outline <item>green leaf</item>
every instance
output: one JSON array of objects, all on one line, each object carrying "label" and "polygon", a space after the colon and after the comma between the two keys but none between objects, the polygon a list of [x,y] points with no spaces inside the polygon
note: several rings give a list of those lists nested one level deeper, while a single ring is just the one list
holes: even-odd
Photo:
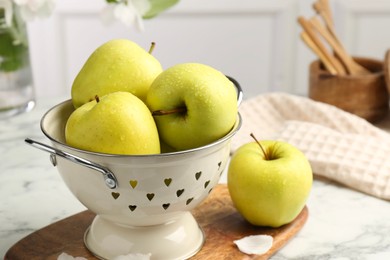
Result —
[{"label": "green leaf", "polygon": [[149,0],[151,7],[148,11],[143,17],[144,19],[148,19],[152,18],[156,16],[167,9],[179,2],[179,0]]},{"label": "green leaf", "polygon": [[11,72],[9,71],[14,71],[20,68],[23,63],[23,61],[19,59],[15,58],[10,58],[12,59],[7,59],[2,61],[0,64],[0,71]]},{"label": "green leaf", "polygon": [[6,32],[0,32],[0,70],[5,71],[13,71],[18,69],[24,66],[25,64],[28,53],[27,47],[22,44],[14,44],[14,40],[11,34]]}]

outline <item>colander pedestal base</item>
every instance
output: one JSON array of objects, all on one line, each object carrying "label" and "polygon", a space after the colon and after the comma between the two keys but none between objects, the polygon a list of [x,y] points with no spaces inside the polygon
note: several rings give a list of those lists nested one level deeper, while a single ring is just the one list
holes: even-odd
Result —
[{"label": "colander pedestal base", "polygon": [[95,217],[91,225],[85,233],[84,242],[87,248],[97,257],[101,259],[112,259],[120,255],[137,254],[150,254],[152,259],[186,259],[196,254],[203,246],[205,239],[204,235],[198,224],[190,212],[184,212],[179,218],[173,221],[159,225],[147,226],[125,226],[114,223],[99,216]]}]

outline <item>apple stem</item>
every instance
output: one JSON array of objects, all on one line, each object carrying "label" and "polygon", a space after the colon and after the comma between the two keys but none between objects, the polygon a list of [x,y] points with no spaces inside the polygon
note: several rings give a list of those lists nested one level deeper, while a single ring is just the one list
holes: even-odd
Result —
[{"label": "apple stem", "polygon": [[100,101],[99,96],[97,95],[95,95],[95,99],[98,104]]},{"label": "apple stem", "polygon": [[186,113],[187,110],[186,107],[178,107],[180,108],[176,108],[168,110],[157,110],[152,112],[152,116],[160,116],[172,114],[177,113]]},{"label": "apple stem", "polygon": [[154,49],[156,44],[154,43],[156,42],[151,42],[151,45],[148,52],[149,54],[153,54],[152,53]]},{"label": "apple stem", "polygon": [[266,152],[264,148],[261,144],[257,139],[253,133],[250,134],[250,135],[256,142],[260,147],[263,153],[266,160],[269,160],[268,154]]}]

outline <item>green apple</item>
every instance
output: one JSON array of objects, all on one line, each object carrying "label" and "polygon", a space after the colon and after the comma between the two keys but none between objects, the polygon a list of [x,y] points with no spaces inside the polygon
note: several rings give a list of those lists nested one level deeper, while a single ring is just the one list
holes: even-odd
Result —
[{"label": "green apple", "polygon": [[237,94],[233,83],[221,72],[207,65],[196,63],[185,63],[176,65],[167,69],[158,76],[150,87],[147,97],[147,104],[154,116],[159,132],[161,139],[168,145],[177,150],[184,150],[202,146],[213,142],[227,134],[232,128],[236,120],[237,114]]},{"label": "green apple", "polygon": [[295,147],[286,142],[278,141],[262,141],[260,142],[253,142],[245,144],[238,148],[231,158],[228,169],[228,187],[232,201],[240,214],[249,222],[254,225],[276,227],[289,223],[294,220],[304,207],[310,192],[312,184],[313,176],[310,164],[304,154]]},{"label": "green apple", "polygon": [[96,49],[89,57],[77,75],[72,85],[71,93],[74,106],[76,108],[94,99],[96,95],[101,97],[112,92],[121,91],[129,92],[135,95],[145,102],[148,90],[154,79],[162,72],[162,68],[160,62],[148,52],[132,41],[124,39],[115,39],[107,42]]},{"label": "green apple", "polygon": [[84,150],[103,153],[128,155],[153,154],[160,153],[160,148],[158,132],[153,118],[147,106],[138,98],[132,94],[127,92],[115,92],[91,101],[74,110],[68,119],[65,129],[65,136],[67,144],[73,147]]}]

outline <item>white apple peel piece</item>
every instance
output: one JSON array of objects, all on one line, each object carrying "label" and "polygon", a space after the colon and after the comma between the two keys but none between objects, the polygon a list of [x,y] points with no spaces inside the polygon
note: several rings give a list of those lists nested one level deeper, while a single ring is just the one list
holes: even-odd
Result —
[{"label": "white apple peel piece", "polygon": [[64,252],[62,252],[57,258],[57,260],[87,260],[86,258],[82,257],[74,257]]},{"label": "white apple peel piece", "polygon": [[238,240],[233,241],[241,252],[249,255],[253,254],[260,255],[265,254],[272,247],[273,243],[273,237],[268,235],[250,235],[252,236],[247,236],[242,238]]}]

